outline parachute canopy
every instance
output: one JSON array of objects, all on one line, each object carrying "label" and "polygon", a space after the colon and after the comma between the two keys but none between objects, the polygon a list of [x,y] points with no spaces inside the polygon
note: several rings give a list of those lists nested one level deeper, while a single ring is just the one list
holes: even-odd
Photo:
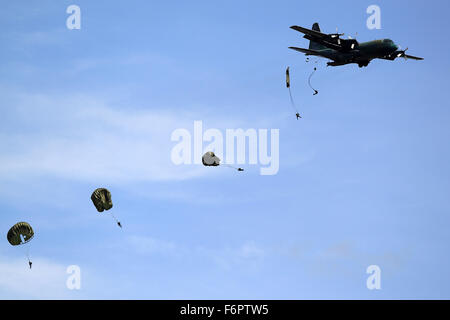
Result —
[{"label": "parachute canopy", "polygon": [[286,87],[289,88],[290,88],[290,80],[289,67],[287,67],[286,72]]},{"label": "parachute canopy", "polygon": [[202,162],[204,166],[219,166],[221,161],[214,153],[214,152],[209,151],[204,154],[202,158]]},{"label": "parachute canopy", "polygon": [[27,243],[28,242],[34,237],[34,232],[32,228],[28,223],[24,222],[18,222],[8,231],[7,236],[8,241],[11,245],[15,246]]},{"label": "parachute canopy", "polygon": [[102,188],[98,188],[92,193],[91,198],[98,212],[103,212],[104,210],[108,210],[112,208],[113,204],[112,203],[111,194],[108,189]]}]

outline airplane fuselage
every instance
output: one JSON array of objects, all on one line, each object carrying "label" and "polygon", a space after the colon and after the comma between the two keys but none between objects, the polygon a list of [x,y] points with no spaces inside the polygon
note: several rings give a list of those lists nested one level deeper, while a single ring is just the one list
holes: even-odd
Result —
[{"label": "airplane fuselage", "polygon": [[333,49],[328,48],[320,50],[316,50],[321,54],[319,55],[334,61],[332,62],[328,62],[328,65],[333,66],[343,65],[351,63],[357,63],[360,67],[367,66],[370,62],[370,61],[377,58],[381,58],[389,55],[395,52],[399,48],[392,40],[388,39],[383,39],[381,40],[376,40],[360,43],[352,50],[347,52],[338,51]]},{"label": "airplane fuselage", "polygon": [[367,66],[371,60],[378,58],[391,61],[397,58],[402,57],[406,59],[423,60],[423,58],[406,54],[407,49],[403,50],[399,50],[399,48],[392,40],[388,39],[376,40],[360,43],[354,38],[344,39],[340,37],[342,34],[337,33],[327,34],[321,32],[318,22],[313,24],[312,29],[308,29],[300,26],[291,26],[290,28],[304,34],[303,38],[310,40],[309,48],[289,47],[291,49],[305,54],[327,58],[333,61],[326,64],[330,66],[337,66],[352,63],[356,63],[360,67]]}]

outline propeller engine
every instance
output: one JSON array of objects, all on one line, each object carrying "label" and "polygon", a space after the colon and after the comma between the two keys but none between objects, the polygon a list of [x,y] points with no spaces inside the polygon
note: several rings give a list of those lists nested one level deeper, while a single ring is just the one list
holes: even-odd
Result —
[{"label": "propeller engine", "polygon": [[396,56],[397,58],[402,57],[406,60],[408,59],[407,54],[406,56],[406,52],[408,49],[407,47],[405,50],[401,50],[401,46],[398,51],[397,49]]},{"label": "propeller engine", "polygon": [[348,39],[344,40],[343,41],[343,46],[346,50],[350,51],[351,50],[357,49],[359,46],[359,44],[357,40],[352,38],[351,36],[348,36]]},{"label": "propeller engine", "polygon": [[338,29],[336,26],[336,33],[328,34],[328,37],[332,39],[332,40],[336,40],[337,44],[340,45],[341,43],[340,35],[341,36],[345,35],[343,34],[345,33],[340,33],[339,34]]}]

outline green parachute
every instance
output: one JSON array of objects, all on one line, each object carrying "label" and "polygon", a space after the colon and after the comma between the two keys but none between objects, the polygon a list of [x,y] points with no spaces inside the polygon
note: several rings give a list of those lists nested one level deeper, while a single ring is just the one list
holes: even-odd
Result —
[{"label": "green parachute", "polygon": [[112,208],[113,205],[110,191],[105,188],[98,188],[92,193],[91,198],[92,201],[96,208],[98,212],[103,212],[104,210],[108,210]]},{"label": "green parachute", "polygon": [[202,162],[204,166],[219,166],[221,161],[220,158],[215,155],[214,152],[210,151],[207,151],[202,157]]},{"label": "green parachute", "polygon": [[[113,207],[111,194],[109,190],[105,188],[98,188],[91,194],[91,199],[98,212],[103,212],[103,211],[111,209]],[[118,226],[122,228],[121,224],[111,212],[110,214],[116,222]]]},{"label": "green parachute", "polygon": [[[7,234],[7,239],[9,243],[13,246],[17,246],[26,244],[32,240],[34,236],[34,232],[30,224],[26,222],[19,222],[10,228]],[[29,249],[27,246],[27,256],[29,265],[31,270],[32,264],[29,255]]]},{"label": "green parachute", "polygon": [[32,228],[28,223],[24,222],[18,222],[8,231],[7,238],[9,243],[14,246],[21,245],[29,242],[34,236],[34,232]]}]

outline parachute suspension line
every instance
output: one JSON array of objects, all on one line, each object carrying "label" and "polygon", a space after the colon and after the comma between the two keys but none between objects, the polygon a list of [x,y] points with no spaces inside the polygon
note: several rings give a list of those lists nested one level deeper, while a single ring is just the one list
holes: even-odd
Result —
[{"label": "parachute suspension line", "polygon": [[244,169],[242,168],[235,167],[228,164],[221,164],[221,166],[225,166],[236,170],[239,171],[244,171]]},{"label": "parachute suspension line", "polygon": [[292,96],[290,85],[290,80],[289,67],[287,67],[286,72],[286,87],[288,88],[289,92],[290,99],[291,105],[291,106],[296,113],[296,116],[297,120],[301,117],[298,111],[298,109],[295,104],[294,100]]},{"label": "parachute suspension line", "polygon": [[[311,84],[311,77],[313,76],[317,69],[317,67],[314,67],[314,68],[308,79],[308,83],[311,89],[314,91],[313,95],[317,95],[318,94],[318,90],[314,89]],[[317,61],[316,62],[317,64]]]},{"label": "parachute suspension line", "polygon": [[26,244],[26,254],[29,266],[30,266],[30,270],[31,269],[32,263],[30,257],[30,243]]},{"label": "parachute suspension line", "polygon": [[291,92],[291,88],[289,87],[288,87],[290,99],[291,105],[295,112],[298,113],[298,110],[294,102]]},{"label": "parachute suspension line", "polygon": [[112,218],[114,219],[118,226],[122,228],[120,221],[118,221],[118,220],[111,211],[110,213]]}]

